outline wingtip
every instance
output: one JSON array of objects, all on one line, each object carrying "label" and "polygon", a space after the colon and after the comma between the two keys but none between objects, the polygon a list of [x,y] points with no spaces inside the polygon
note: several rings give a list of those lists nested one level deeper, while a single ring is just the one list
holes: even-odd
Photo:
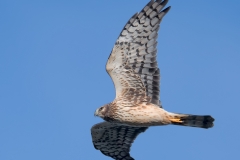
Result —
[{"label": "wingtip", "polygon": [[171,6],[169,6],[162,11],[162,12],[167,13],[171,8]]},{"label": "wingtip", "polygon": [[161,2],[161,5],[165,6],[167,4],[169,0],[165,0]]}]

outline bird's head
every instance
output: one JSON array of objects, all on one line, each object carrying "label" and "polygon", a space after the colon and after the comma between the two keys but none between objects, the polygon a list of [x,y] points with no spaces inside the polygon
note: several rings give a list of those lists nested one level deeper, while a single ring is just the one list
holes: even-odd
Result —
[{"label": "bird's head", "polygon": [[95,111],[94,116],[98,116],[102,118],[104,118],[108,110],[108,105],[103,105],[105,106],[102,106]]}]

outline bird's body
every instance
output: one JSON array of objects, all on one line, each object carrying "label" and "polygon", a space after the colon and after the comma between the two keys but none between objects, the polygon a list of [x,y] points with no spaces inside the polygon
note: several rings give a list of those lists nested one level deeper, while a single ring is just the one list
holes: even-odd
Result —
[{"label": "bird's body", "polygon": [[[113,48],[106,65],[106,69],[113,81],[116,92],[116,96],[114,101],[101,107],[95,111],[95,115],[100,117],[107,121],[94,126],[93,126],[91,131],[95,148],[101,150],[103,154],[119,160],[134,160],[129,154],[131,144],[138,134],[145,131],[149,126],[159,126],[171,124],[176,125],[204,128],[212,128],[214,119],[208,115],[198,115],[171,113],[163,109],[160,100],[160,71],[158,67],[156,56],[157,56],[157,44],[158,32],[162,19],[170,9],[170,6],[163,10],[162,10],[169,0],[151,0],[142,10],[141,12],[133,15],[124,27]],[[130,139],[130,142],[126,141]]]},{"label": "bird's body", "polygon": [[118,102],[119,101],[113,101],[113,102],[106,105],[105,105],[96,111],[96,112],[101,113],[98,116],[109,122],[114,123],[124,124],[125,125],[137,127],[141,127],[158,126],[171,124],[176,125],[189,126],[194,127],[205,128],[209,128],[213,126],[213,122],[214,120],[211,116],[207,115],[202,116],[198,115],[182,114],[168,112],[162,108],[154,104],[148,102],[144,102],[137,104],[133,106],[125,106],[123,102],[123,104]]},{"label": "bird's body", "polygon": [[120,104],[113,102],[104,106],[104,108],[108,108],[104,116],[98,115],[101,117],[105,120],[109,122],[115,123],[119,123],[131,126],[140,127],[157,126],[169,124],[171,123],[168,112],[158,106],[157,105],[145,102],[142,103],[134,106],[127,106],[127,107]]}]

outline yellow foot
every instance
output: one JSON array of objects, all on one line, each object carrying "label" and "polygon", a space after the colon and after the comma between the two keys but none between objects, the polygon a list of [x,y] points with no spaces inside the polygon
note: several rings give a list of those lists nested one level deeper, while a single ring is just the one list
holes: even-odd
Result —
[{"label": "yellow foot", "polygon": [[184,122],[180,120],[182,119],[176,118],[174,119],[168,119],[172,122],[181,123]]}]

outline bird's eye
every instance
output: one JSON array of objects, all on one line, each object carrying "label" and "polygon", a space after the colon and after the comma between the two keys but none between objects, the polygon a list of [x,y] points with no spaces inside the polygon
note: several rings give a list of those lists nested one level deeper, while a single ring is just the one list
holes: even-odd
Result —
[{"label": "bird's eye", "polygon": [[100,110],[98,111],[100,111],[104,108],[102,107],[98,109]]}]

